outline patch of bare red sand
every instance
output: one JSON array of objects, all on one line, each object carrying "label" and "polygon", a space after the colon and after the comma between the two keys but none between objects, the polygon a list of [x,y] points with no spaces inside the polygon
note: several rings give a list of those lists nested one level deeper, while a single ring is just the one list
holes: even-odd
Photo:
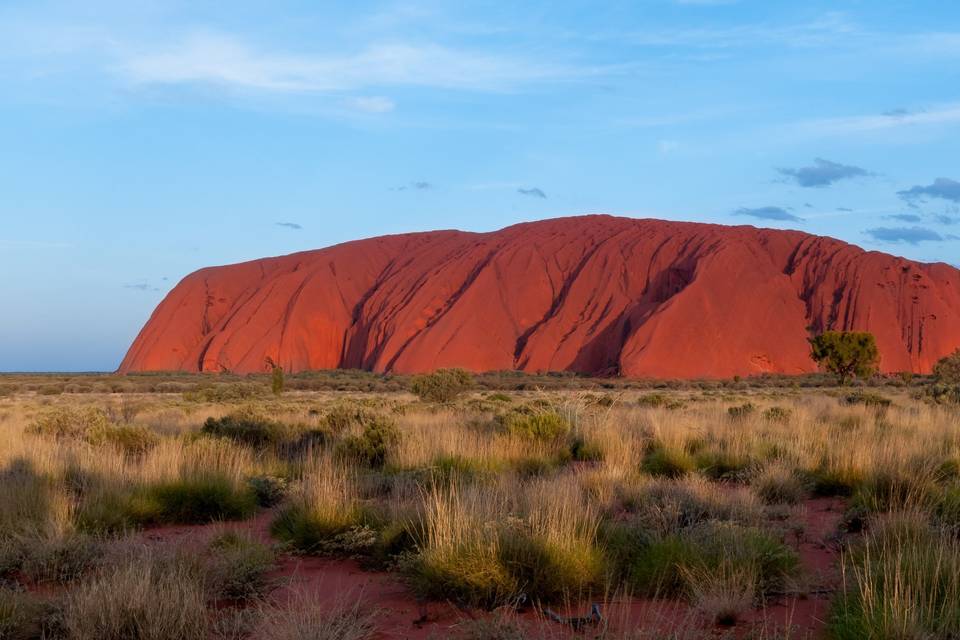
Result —
[{"label": "patch of bare red sand", "polygon": [[[839,583],[838,566],[839,552],[835,537],[845,504],[839,498],[818,498],[806,501],[803,506],[803,533],[795,543],[808,581],[805,593],[785,595],[770,602],[762,609],[749,612],[733,627],[714,626],[698,618],[690,606],[682,601],[615,598],[602,604],[608,628],[613,631],[638,630],[666,633],[676,629],[700,629],[704,638],[717,636],[747,638],[761,629],[770,632],[791,630],[790,637],[800,640],[822,638],[833,593]],[[332,610],[343,604],[351,605],[357,601],[378,611],[379,635],[382,639],[407,638],[411,640],[457,638],[460,626],[468,620],[497,614],[460,609],[451,603],[419,601],[401,579],[394,574],[364,570],[357,561],[283,554],[272,576],[280,585],[271,596],[282,607],[298,602]],[[218,532],[231,529],[248,531],[263,542],[271,542],[269,527],[274,512],[263,512],[250,521],[199,526],[174,526],[151,529],[140,534],[145,541],[201,545]],[[548,619],[540,612],[529,610],[510,617],[530,629],[532,635],[554,638],[589,637],[594,626],[579,634],[568,627]],[[560,616],[581,616],[590,611],[590,601],[555,609]]]}]

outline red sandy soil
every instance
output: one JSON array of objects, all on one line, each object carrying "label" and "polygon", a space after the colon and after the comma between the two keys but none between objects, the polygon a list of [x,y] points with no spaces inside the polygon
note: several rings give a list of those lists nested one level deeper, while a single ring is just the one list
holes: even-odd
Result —
[{"label": "red sandy soil", "polygon": [[160,304],[127,353],[119,371],[171,370],[248,373],[266,370],[268,359],[289,371],[348,368],[407,373],[454,366],[474,370],[572,371],[638,377],[689,378],[813,371],[807,340],[811,330],[865,330],[876,334],[884,372],[928,372],[937,360],[960,346],[960,270],[943,263],[923,264],[800,232],[595,215],[520,224],[490,233],[441,231],[372,238],[301,253],[197,271],[183,279]]},{"label": "red sandy soil", "polygon": [[[795,542],[803,568],[805,589],[769,602],[763,609],[752,611],[733,627],[714,626],[700,619],[690,606],[681,601],[617,598],[603,603],[602,608],[611,630],[669,631],[677,627],[699,629],[703,637],[747,638],[761,629],[769,633],[788,630],[794,640],[812,640],[822,637],[831,598],[839,583],[838,565],[839,553],[835,538],[844,507],[843,501],[835,498],[818,498],[805,501],[802,511],[803,531]],[[460,609],[451,603],[419,601],[399,577],[390,573],[366,571],[354,560],[298,556],[283,554],[272,577],[280,585],[270,597],[280,606],[298,603],[332,609],[344,603],[349,605],[360,599],[362,605],[378,611],[379,637],[385,639],[457,638],[459,628],[465,621],[498,614]],[[265,543],[272,542],[268,529],[274,513],[264,512],[254,519],[243,522],[196,526],[175,526],[152,529],[141,533],[142,539],[148,542],[194,544],[201,546],[218,532],[229,529],[246,530]],[[589,626],[583,634],[547,619],[540,612],[528,611],[520,614],[505,614],[531,629],[532,637],[565,638],[593,637],[597,630]],[[555,609],[562,616],[582,616],[589,612],[590,602]]]}]

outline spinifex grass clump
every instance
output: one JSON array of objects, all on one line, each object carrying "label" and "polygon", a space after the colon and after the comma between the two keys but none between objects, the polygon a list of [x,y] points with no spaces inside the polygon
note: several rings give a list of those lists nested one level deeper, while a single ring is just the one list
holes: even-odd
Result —
[{"label": "spinifex grass clump", "polygon": [[408,564],[407,570],[417,591],[427,597],[451,598],[473,606],[493,607],[514,601],[522,595],[533,600],[549,602],[568,597],[584,596],[603,587],[605,575],[605,558],[596,544],[597,515],[576,493],[576,489],[567,483],[557,486],[540,483],[479,488],[451,483],[424,496],[424,521],[418,545],[419,554]]},{"label": "spinifex grass clump", "polygon": [[109,567],[67,592],[62,609],[62,626],[70,640],[207,640],[208,619],[202,577],[191,568],[168,562],[160,562],[145,552],[121,564]]},{"label": "spinifex grass clump", "polygon": [[752,598],[762,598],[765,593],[781,585],[785,579],[796,572],[800,562],[794,551],[761,529],[734,524],[710,521],[661,537],[654,537],[630,550],[621,551],[625,579],[635,592],[651,595],[679,595],[702,587],[695,581],[725,568],[738,567],[737,577],[754,586]]},{"label": "spinifex grass clump", "polygon": [[831,636],[837,640],[848,640],[898,638],[950,638],[960,636],[960,544],[954,536],[929,528],[924,514],[894,514],[875,521],[871,531],[861,545],[844,558],[844,590],[835,602],[830,625]]},{"label": "spinifex grass clump", "polygon": [[[350,532],[360,530],[365,524],[365,513],[362,508],[355,476],[348,468],[335,465],[328,459],[322,459],[306,471],[290,503],[272,523],[271,532],[301,553],[326,554],[347,551],[359,551],[359,549],[345,550]],[[371,539],[368,546],[374,545]]]},{"label": "spinifex grass clump", "polygon": [[670,478],[676,478],[681,477],[692,471],[697,466],[694,459],[685,449],[674,448],[658,443],[654,443],[644,457],[641,467],[643,471],[653,476],[658,476]]}]

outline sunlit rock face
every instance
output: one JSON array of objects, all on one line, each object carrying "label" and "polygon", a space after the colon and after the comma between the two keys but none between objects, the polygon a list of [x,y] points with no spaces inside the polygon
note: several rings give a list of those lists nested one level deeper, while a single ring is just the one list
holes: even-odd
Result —
[{"label": "sunlit rock face", "polygon": [[121,363],[121,372],[161,370],[257,372],[274,362],[291,372],[316,369],[353,368],[384,372],[421,372],[443,367],[461,367],[472,370],[571,371],[639,377],[689,378],[813,371],[806,338],[824,329],[865,330],[876,334],[884,371],[929,372],[938,359],[960,346],[960,271],[945,264],[925,264],[862,249],[837,240],[798,232],[593,215],[521,224],[490,233],[441,231],[370,238],[303,253],[199,270],[183,279],[159,305]]}]

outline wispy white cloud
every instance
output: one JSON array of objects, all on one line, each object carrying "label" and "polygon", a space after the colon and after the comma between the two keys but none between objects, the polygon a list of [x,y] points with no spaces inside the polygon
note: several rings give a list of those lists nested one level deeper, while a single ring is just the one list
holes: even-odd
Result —
[{"label": "wispy white cloud", "polygon": [[396,106],[395,102],[388,98],[381,96],[370,96],[368,97],[360,97],[352,98],[346,101],[347,106],[357,110],[369,113],[386,113],[394,110]]},{"label": "wispy white cloud", "polygon": [[899,109],[882,114],[872,114],[844,117],[816,119],[803,122],[796,125],[800,132],[815,135],[832,135],[866,133],[915,126],[952,124],[960,122],[960,103],[950,103],[920,111],[911,111]]},{"label": "wispy white cloud", "polygon": [[[397,86],[489,91],[505,91],[530,83],[559,80],[592,75],[599,70],[489,52],[447,47],[435,44],[413,44],[401,42],[371,45],[352,53],[284,52],[254,47],[240,38],[220,33],[198,32],[171,43],[125,55],[116,65],[117,71],[135,84],[213,84],[241,89],[288,92],[333,92]],[[387,102],[367,100],[356,105],[361,108],[387,110]]]},{"label": "wispy white cloud", "polygon": [[817,19],[808,22],[779,24],[749,23],[724,27],[661,29],[628,32],[620,34],[621,40],[635,45],[653,47],[686,47],[706,49],[738,49],[770,45],[808,48],[840,43],[853,44],[852,37],[866,35],[841,12],[829,12]]}]

